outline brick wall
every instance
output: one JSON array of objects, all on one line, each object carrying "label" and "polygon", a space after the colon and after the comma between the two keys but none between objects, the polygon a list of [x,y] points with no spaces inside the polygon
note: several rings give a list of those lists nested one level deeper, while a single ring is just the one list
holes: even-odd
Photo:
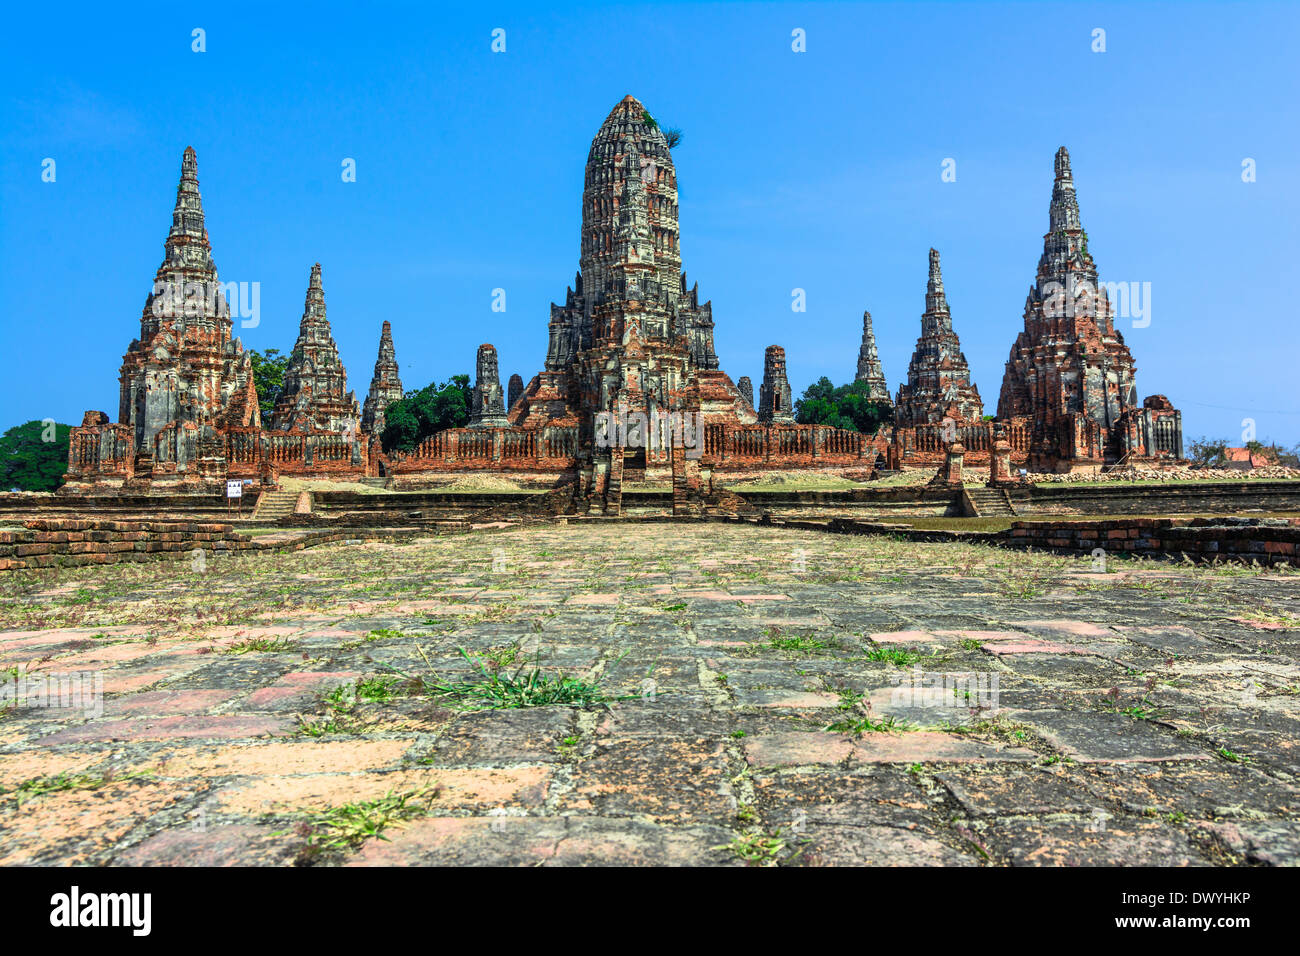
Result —
[{"label": "brick wall", "polygon": [[229,554],[240,552],[293,551],[344,540],[373,540],[411,535],[414,531],[357,530],[304,532],[289,540],[273,539],[261,541],[238,534],[230,524],[174,521],[122,521],[98,519],[34,519],[24,522],[22,529],[0,530],[0,571],[186,558],[198,550]]},{"label": "brick wall", "polygon": [[1297,547],[1300,542],[1300,519],[1291,520],[1195,518],[1117,518],[1108,520],[1078,520],[1043,522],[1015,522],[1010,530],[997,536],[1001,543],[1017,547],[1030,547],[1059,552],[1091,554],[1098,547],[1110,554],[1126,553],[1171,556],[1185,555],[1195,560],[1255,560],[1262,564],[1300,564]]}]

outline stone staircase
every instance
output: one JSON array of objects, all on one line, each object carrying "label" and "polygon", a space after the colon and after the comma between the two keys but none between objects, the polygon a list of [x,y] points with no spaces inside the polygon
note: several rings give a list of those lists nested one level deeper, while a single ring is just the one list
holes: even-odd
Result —
[{"label": "stone staircase", "polygon": [[1005,489],[967,486],[965,492],[974,508],[976,517],[993,517],[1002,516],[1013,517],[1017,514]]},{"label": "stone staircase", "polygon": [[274,522],[293,513],[299,496],[299,492],[282,490],[264,492],[259,498],[253,514],[253,518],[260,521]]}]

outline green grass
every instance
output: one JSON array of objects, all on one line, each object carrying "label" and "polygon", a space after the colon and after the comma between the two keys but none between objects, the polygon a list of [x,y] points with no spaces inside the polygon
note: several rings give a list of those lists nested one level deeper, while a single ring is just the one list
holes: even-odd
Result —
[{"label": "green grass", "polygon": [[277,652],[292,651],[296,646],[296,642],[283,638],[270,639],[266,638],[250,638],[237,642],[223,649],[221,653],[238,655],[256,652]]},{"label": "green grass", "polygon": [[123,774],[108,773],[101,774],[65,772],[58,774],[24,781],[15,788],[11,795],[17,807],[21,807],[25,802],[52,793],[79,790],[91,790],[98,789],[112,783],[148,775],[152,771],[140,771]]},{"label": "green grass", "polygon": [[[405,820],[428,814],[428,804],[439,794],[436,788],[425,788],[420,790],[398,793],[391,791],[378,800],[351,803],[308,814],[307,846],[314,852],[354,849],[370,838],[388,839],[382,831]],[[429,798],[422,804],[415,802],[427,793]]]},{"label": "green grass", "polygon": [[826,726],[823,730],[841,733],[852,734],[875,733],[887,733],[907,730],[909,725],[891,716],[880,718],[869,715],[861,715],[842,718]]},{"label": "green grass", "polygon": [[921,654],[889,648],[871,647],[864,652],[863,658],[870,661],[887,662],[899,667],[906,667],[921,661]]},{"label": "green grass", "polygon": [[822,640],[804,636],[791,636],[787,637],[773,636],[768,640],[768,646],[774,649],[788,651],[809,651],[827,649],[838,646],[836,642]]},{"label": "green grass", "polygon": [[590,681],[561,674],[547,676],[536,665],[529,670],[524,663],[511,674],[491,667],[481,659],[475,661],[464,648],[457,648],[460,655],[478,668],[478,673],[468,680],[448,681],[436,679],[421,681],[424,691],[464,710],[512,709],[556,705],[583,707],[630,699],[637,695],[610,696],[601,691],[598,681]]},{"label": "green grass", "polygon": [[801,847],[792,853],[788,852],[792,846],[792,842],[782,836],[782,830],[778,829],[770,832],[755,832],[741,835],[728,844],[713,847],[714,850],[726,850],[752,866],[774,867],[791,862],[803,851]]}]

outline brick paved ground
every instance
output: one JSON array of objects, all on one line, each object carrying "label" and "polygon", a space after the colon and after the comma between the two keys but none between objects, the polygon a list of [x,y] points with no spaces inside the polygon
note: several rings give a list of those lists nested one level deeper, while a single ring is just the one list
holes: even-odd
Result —
[{"label": "brick paved ground", "polygon": [[[103,700],[55,710],[30,699],[0,714],[0,864],[444,864],[448,863],[1137,864],[1297,863],[1300,850],[1300,574],[1126,563],[1097,574],[1088,560],[740,526],[596,523],[232,558],[86,569],[41,579],[23,571],[0,579],[0,679],[78,673],[102,680]],[[483,707],[552,695],[588,703]],[[538,681],[514,694],[510,689],[539,664]],[[923,686],[947,673],[948,687]]]}]

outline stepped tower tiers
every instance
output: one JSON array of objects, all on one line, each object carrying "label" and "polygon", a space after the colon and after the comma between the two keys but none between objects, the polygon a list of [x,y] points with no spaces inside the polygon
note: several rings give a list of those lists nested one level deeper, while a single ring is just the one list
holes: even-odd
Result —
[{"label": "stepped tower tiers", "polygon": [[1030,466],[1032,470],[1058,470],[1103,465],[1127,458],[1182,457],[1181,415],[1161,396],[1153,396],[1138,406],[1133,358],[1114,322],[1114,310],[1106,287],[1099,282],[1096,263],[1088,248],[1088,236],[1083,227],[1067,148],[1057,150],[1047,232],[1035,282],[1028,292],[1024,310],[1024,330],[1018,335],[1007,362],[998,405],[999,419],[1026,418],[1031,421]]},{"label": "stepped tower tiers", "polygon": [[510,423],[534,428],[553,423],[580,424],[581,444],[590,445],[595,414],[620,407],[649,415],[697,405],[706,421],[715,417],[753,425],[755,414],[720,367],[714,348],[711,302],[701,302],[697,285],[688,285],[682,265],[679,237],[677,172],[664,135],[640,101],[628,95],[611,110],[592,141],[585,169],[578,272],[561,305],[552,304],[545,367],[509,409]]},{"label": "stepped tower tiers", "polygon": [[900,387],[895,408],[895,425],[899,428],[941,423],[948,417],[958,423],[979,422],[984,414],[977,387],[970,381],[970,371],[953,326],[942,278],[939,253],[930,248],[926,304],[921,323],[921,333],[909,365],[907,384]]},{"label": "stepped tower tiers", "polygon": [[872,317],[870,311],[863,311],[863,331],[857,366],[856,381],[866,382],[868,386],[868,399],[892,404],[892,398],[884,375],[881,361],[878,352],[872,324]]},{"label": "stepped tower tiers", "polygon": [[472,391],[469,427],[475,428],[488,427],[503,427],[509,424],[506,418],[505,396],[499,381],[498,358],[496,348],[490,344],[483,344],[478,347],[476,366],[476,381]]},{"label": "stepped tower tiers", "polygon": [[137,456],[182,465],[197,453],[197,429],[216,427],[258,427],[261,423],[255,392],[249,402],[252,383],[250,357],[238,339],[232,339],[232,320],[211,252],[199,188],[196,153],[191,146],[184,150],[171,227],[164,244],[165,254],[142,312],[140,337],[129,345],[120,368],[119,422],[129,429]]},{"label": "stepped tower tiers", "polygon": [[385,319],[382,326],[380,344],[369,391],[362,408],[361,428],[364,433],[377,436],[381,434],[386,424],[386,409],[394,402],[402,398],[404,394],[395,355],[395,349],[391,332],[391,323]]},{"label": "stepped tower tiers", "polygon": [[509,378],[507,389],[507,396],[506,405],[507,409],[512,408],[522,394],[524,388],[524,384],[520,375],[516,373]]},{"label": "stepped tower tiers", "polygon": [[312,267],[298,336],[285,371],[283,389],[274,407],[271,427],[278,430],[311,432],[320,431],[354,435],[358,429],[360,413],[354,392],[346,392],[346,373],[332,336],[324,299],[320,263]]}]

